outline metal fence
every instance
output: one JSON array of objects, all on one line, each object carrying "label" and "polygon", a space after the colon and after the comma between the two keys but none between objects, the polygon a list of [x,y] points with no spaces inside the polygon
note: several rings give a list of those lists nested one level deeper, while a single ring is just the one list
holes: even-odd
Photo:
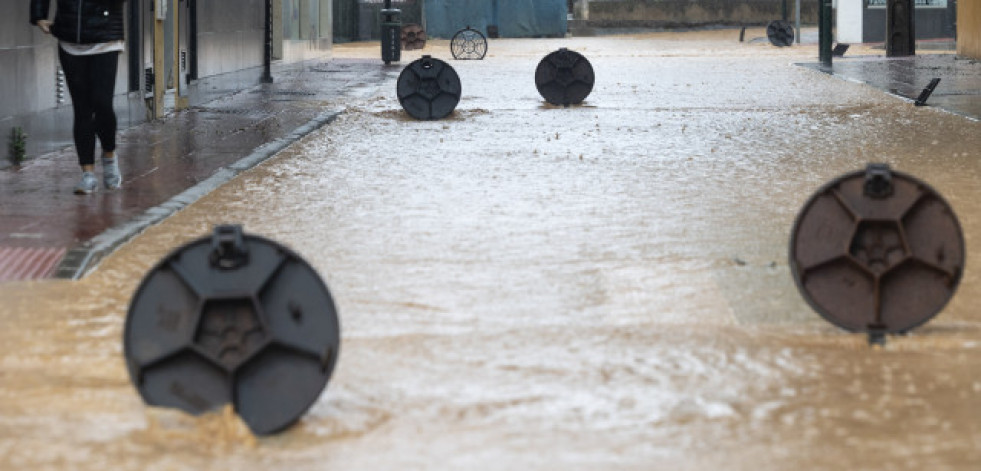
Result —
[{"label": "metal fence", "polygon": [[494,28],[501,37],[561,37],[567,33],[568,5],[566,0],[425,0],[424,6],[427,34],[432,37],[450,38],[456,31],[469,26],[487,34],[489,26]]}]

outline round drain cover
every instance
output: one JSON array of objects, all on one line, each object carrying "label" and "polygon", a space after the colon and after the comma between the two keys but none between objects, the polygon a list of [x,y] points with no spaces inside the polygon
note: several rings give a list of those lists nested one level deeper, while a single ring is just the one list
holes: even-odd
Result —
[{"label": "round drain cover", "polygon": [[486,54],[488,45],[486,37],[478,31],[468,26],[468,27],[457,32],[451,40],[451,52],[454,59],[463,60],[480,60],[484,58]]},{"label": "round drain cover", "polygon": [[428,37],[422,27],[416,24],[406,24],[401,31],[401,42],[403,50],[416,50],[424,48]]},{"label": "round drain cover", "polygon": [[433,120],[445,117],[452,113],[460,100],[462,89],[460,78],[452,67],[444,61],[426,55],[411,63],[402,70],[397,82],[397,95],[401,104],[407,113],[417,119],[424,120]]},{"label": "round drain cover", "polygon": [[793,44],[795,37],[795,28],[789,21],[777,20],[769,23],[767,27],[767,36],[771,44],[780,47],[787,47]]},{"label": "round drain cover", "polygon": [[536,70],[535,77],[536,87],[544,99],[549,103],[560,106],[567,106],[581,103],[591,93],[595,80],[594,71],[589,61],[582,55],[574,51],[563,48],[546,55],[540,62]]},{"label": "round drain cover", "polygon": [[131,302],[124,330],[124,350],[131,379],[148,405],[178,408],[193,414],[212,411],[229,402],[255,434],[272,434],[293,424],[318,398],[328,382],[339,353],[340,327],[330,292],[312,267],[295,253],[268,239],[242,233],[240,226],[218,226],[213,235],[186,244],[165,257],[144,278]]},{"label": "round drain cover", "polygon": [[891,171],[885,164],[871,164],[867,170],[847,174],[828,183],[809,199],[797,217],[790,240],[790,268],[799,290],[811,307],[831,323],[850,331],[876,333],[900,333],[909,331],[933,318],[952,297],[960,281],[965,261],[965,245],[960,225],[951,207],[939,194],[925,183],[905,174]]}]

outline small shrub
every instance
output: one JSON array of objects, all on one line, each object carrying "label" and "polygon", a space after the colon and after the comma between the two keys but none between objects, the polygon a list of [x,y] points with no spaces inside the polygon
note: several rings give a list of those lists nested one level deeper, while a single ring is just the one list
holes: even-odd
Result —
[{"label": "small shrub", "polygon": [[11,129],[9,141],[9,156],[12,162],[16,165],[20,165],[26,158],[26,150],[27,136],[20,127],[15,127]]}]

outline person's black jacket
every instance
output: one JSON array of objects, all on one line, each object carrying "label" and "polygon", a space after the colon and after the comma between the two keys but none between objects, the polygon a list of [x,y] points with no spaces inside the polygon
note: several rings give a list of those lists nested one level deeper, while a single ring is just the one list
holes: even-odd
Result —
[{"label": "person's black jacket", "polygon": [[[62,41],[79,44],[88,44],[101,43],[124,39],[124,11],[123,4],[125,0],[56,0],[57,8],[51,31],[54,36]],[[30,23],[36,25],[39,20],[48,19],[51,0],[31,0]]]}]

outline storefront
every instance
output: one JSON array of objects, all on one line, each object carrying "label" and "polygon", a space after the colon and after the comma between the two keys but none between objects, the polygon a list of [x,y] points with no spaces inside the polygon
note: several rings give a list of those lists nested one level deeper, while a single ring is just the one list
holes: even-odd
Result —
[{"label": "storefront", "polygon": [[[260,84],[264,72],[267,5],[272,8],[273,57],[284,62],[294,62],[326,56],[331,48],[332,0],[263,0],[131,0],[126,3],[127,49],[120,56],[114,104],[121,128],[183,108]],[[70,142],[71,104],[57,58],[57,41],[43,34],[29,22],[29,0],[10,2],[11,14],[0,17],[0,133],[6,136],[14,127],[36,137],[29,142],[28,154],[35,155],[53,150]],[[47,143],[48,147],[37,147],[35,143]]]},{"label": "storefront", "polygon": [[[888,0],[840,0],[836,2],[837,41],[844,43],[873,43],[885,41],[887,6]],[[955,34],[957,0],[915,0],[915,33],[917,39],[954,38]]]}]

